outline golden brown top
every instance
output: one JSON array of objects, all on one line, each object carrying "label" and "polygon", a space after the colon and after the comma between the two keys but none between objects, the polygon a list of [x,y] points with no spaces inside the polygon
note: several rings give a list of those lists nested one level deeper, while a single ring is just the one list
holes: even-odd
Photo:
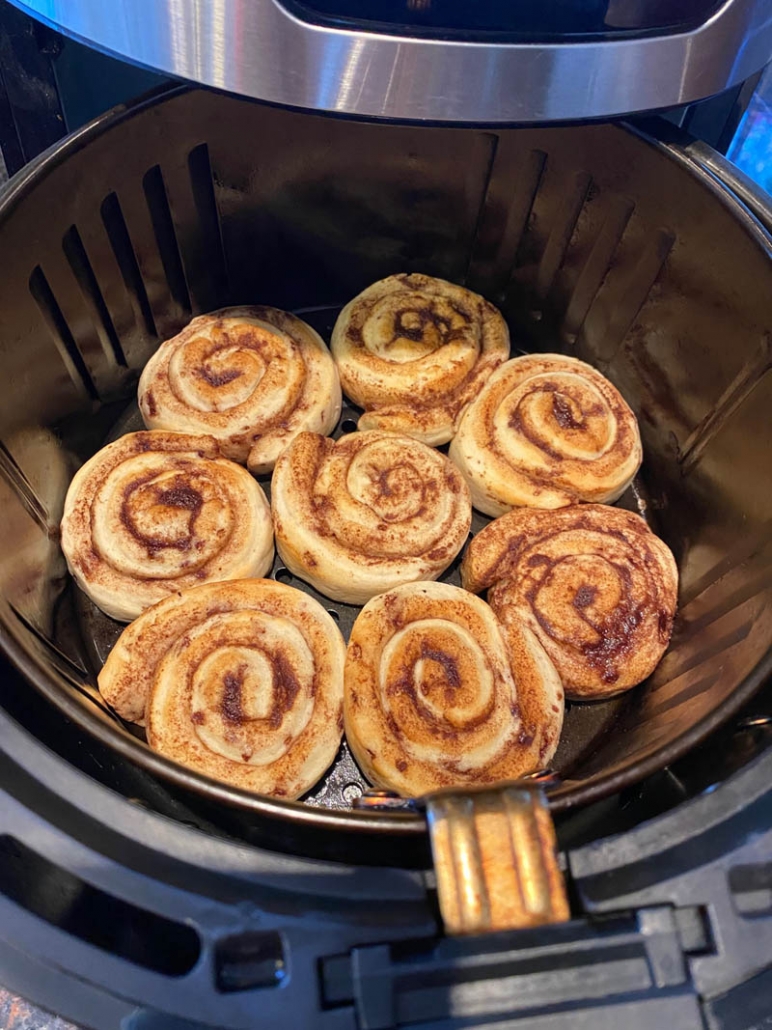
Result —
[{"label": "golden brown top", "polygon": [[221,457],[217,442],[210,437],[152,431],[129,434],[103,448],[78,471],[68,490],[62,522],[62,545],[70,570],[81,587],[101,608],[116,619],[129,620],[172,591],[204,582],[266,572],[274,554],[269,508],[261,488],[245,470]]},{"label": "golden brown top", "polygon": [[471,486],[474,506],[491,515],[500,515],[514,506],[554,508],[582,501],[611,501],[620,496],[641,464],[642,450],[635,416],[614,386],[590,365],[572,358],[550,354],[518,357],[501,366],[464,413],[450,453]]},{"label": "golden brown top", "polygon": [[475,396],[491,372],[509,356],[509,332],[499,311],[481,296],[446,281],[415,273],[391,276],[368,287],[343,309],[333,332],[331,346],[345,393],[366,410],[360,421],[359,429],[384,429],[408,434],[429,444],[438,445],[451,439],[460,410]]},{"label": "golden brown top", "polygon": [[363,770],[374,783],[407,795],[420,794],[439,787],[467,783],[488,783],[515,777],[548,764],[557,745],[563,716],[563,692],[555,670],[533,634],[528,629],[505,631],[485,602],[455,587],[430,581],[398,587],[369,601],[354,624],[347,653],[345,677],[345,722],[347,738]]},{"label": "golden brown top", "polygon": [[320,604],[296,589],[270,581],[256,579],[197,587],[174,596],[149,609],[123,632],[99,676],[99,688],[106,700],[126,719],[146,715],[148,741],[153,748],[201,773],[250,790],[287,798],[298,797],[314,784],[334,758],[342,736],[342,681],[344,645],[338,628]]},{"label": "golden brown top", "polygon": [[225,309],[195,318],[178,335],[164,342],[146,365],[139,383],[139,405],[146,425],[151,428],[210,434],[217,438],[225,456],[242,463],[248,462],[254,473],[270,471],[278,455],[294,434],[304,429],[326,433],[331,432],[340,414],[341,396],[337,373],[330,353],[317,333],[298,317],[275,308],[255,306]]},{"label": "golden brown top", "polygon": [[469,545],[461,565],[462,585],[474,593],[489,589],[489,603],[503,621],[513,619],[530,626],[558,669],[569,697],[590,698],[614,695],[644,680],[658,663],[670,639],[677,600],[678,576],[676,563],[668,547],[651,532],[642,518],[624,510],[602,505],[578,505],[551,511],[519,509],[499,518],[481,531]]},{"label": "golden brown top", "polygon": [[272,484],[272,509],[279,550],[287,566],[329,596],[361,604],[370,597],[401,582],[437,576],[451,563],[466,539],[472,519],[468,491],[459,472],[444,455],[412,439],[389,433],[375,431],[349,434],[336,442],[311,433],[300,434],[278,461]]}]

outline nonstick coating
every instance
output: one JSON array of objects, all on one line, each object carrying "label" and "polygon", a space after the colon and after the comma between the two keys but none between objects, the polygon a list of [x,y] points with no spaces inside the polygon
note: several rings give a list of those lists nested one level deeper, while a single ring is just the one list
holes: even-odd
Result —
[{"label": "nonstick coating", "polygon": [[[582,704],[568,701],[560,744],[551,766],[560,778],[571,776],[571,770],[596,749],[613,730],[621,712],[630,702],[629,694],[605,701]],[[370,786],[361,772],[344,740],[334,763],[322,779],[302,800],[309,805],[332,809],[348,809]],[[90,671],[96,676],[125,625],[110,618],[73,585],[72,599]],[[287,570],[277,553],[270,576],[305,592],[321,603],[335,618],[346,641],[361,607],[328,599]],[[103,443],[108,443],[126,433],[141,430],[144,426],[137,404],[133,402],[120,415]],[[332,307],[297,312],[328,341],[340,308]],[[645,516],[649,509],[642,495],[640,482],[636,482],[617,503]],[[333,435],[336,439],[355,429],[360,411],[345,400],[341,416]],[[440,578],[441,582],[460,586],[460,565],[463,551]],[[492,520],[488,517],[474,510],[470,539]],[[271,474],[258,477],[269,501]],[[145,735],[142,729],[124,724],[135,736],[144,741]],[[61,641],[64,650],[68,649],[69,641]]]},{"label": "nonstick coating", "polygon": [[[148,803],[163,790],[208,804],[210,813],[240,812],[241,822],[273,829],[285,847],[302,846],[302,834],[399,840],[426,834],[421,815],[350,811],[363,780],[345,754],[304,805],[262,798],[210,781],[155,754],[108,713],[95,688],[95,673],[120,628],[92,611],[65,577],[56,533],[64,492],[74,469],[114,434],[136,426],[136,377],[155,348],[199,313],[234,304],[263,303],[295,311],[329,337],[338,308],[375,280],[400,271],[421,271],[466,284],[502,309],[517,352],[559,351],[590,361],[617,385],[639,418],[645,458],[639,482],[622,503],[644,514],[677,556],[681,581],[680,609],[669,652],[648,683],[611,702],[570,706],[555,765],[560,775],[549,796],[556,813],[627,788],[686,753],[741,707],[769,674],[772,663],[772,456],[772,353],[768,299],[772,294],[772,238],[722,182],[695,163],[686,139],[669,127],[667,142],[622,126],[602,125],[495,130],[367,123],[277,109],[183,87],[101,118],[20,174],[0,197],[0,250],[7,256],[0,278],[0,501],[5,522],[0,548],[0,646],[54,710],[79,728],[83,750],[109,755],[119,791],[123,770],[146,777]],[[348,632],[356,610],[321,599]],[[759,218],[772,226],[772,214],[759,199]]]}]

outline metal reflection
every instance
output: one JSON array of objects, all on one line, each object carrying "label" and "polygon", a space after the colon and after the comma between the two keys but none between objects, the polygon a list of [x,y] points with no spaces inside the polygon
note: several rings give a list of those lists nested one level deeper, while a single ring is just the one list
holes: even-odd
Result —
[{"label": "metal reflection", "polygon": [[16,5],[53,26],[128,59],[169,74],[284,105],[378,117],[469,122],[530,122],[605,117],[685,103],[719,92],[749,77],[767,62],[772,52],[772,27],[768,0],[727,0],[711,18],[693,31],[648,37],[637,34],[615,40],[593,39],[586,42],[511,43],[401,36],[312,24],[292,13],[277,0],[71,0],[12,0]]}]

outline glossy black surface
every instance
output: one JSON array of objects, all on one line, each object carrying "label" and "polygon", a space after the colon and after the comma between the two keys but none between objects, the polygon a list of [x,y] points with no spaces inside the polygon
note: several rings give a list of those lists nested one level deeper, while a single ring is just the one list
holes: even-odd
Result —
[{"label": "glossy black surface", "polygon": [[705,21],[721,4],[715,0],[517,0],[513,3],[508,0],[285,0],[285,5],[302,16],[372,31],[416,32],[434,35],[461,35],[465,38],[498,38],[509,41],[549,41],[600,38],[618,39],[633,33],[682,31]]},{"label": "glossy black surface", "polygon": [[273,801],[206,780],[152,752],[105,715],[93,681],[98,662],[79,651],[77,625],[53,625],[53,601],[65,583],[55,525],[71,469],[98,449],[135,391],[137,373],[155,347],[198,313],[232,303],[268,303],[317,318],[326,333],[333,310],[379,277],[408,269],[467,283],[502,308],[517,351],[563,351],[589,360],[616,382],[639,416],[644,442],[643,492],[647,514],[677,556],[682,579],[681,615],[669,654],[649,683],[630,693],[598,735],[592,726],[566,728],[566,744],[577,747],[549,794],[555,811],[566,811],[629,787],[683,755],[741,707],[769,673],[769,482],[762,478],[769,393],[766,282],[770,274],[770,237],[678,140],[666,145],[616,126],[489,131],[376,124],[300,114],[202,91],[178,90],[88,128],[10,187],[0,212],[0,227],[16,257],[0,280],[1,371],[15,385],[0,418],[7,545],[4,549],[2,643],[49,702],[105,750],[114,771],[139,767],[154,805],[179,792],[225,832],[292,850],[336,856],[349,847],[351,861],[419,864],[426,847],[425,825],[417,814],[362,812]]},{"label": "glossy black surface", "polygon": [[[769,697],[750,698],[769,671],[771,551],[767,466],[770,401],[768,307],[772,216],[764,199],[749,193],[742,207],[724,186],[725,171],[705,172],[705,153],[606,126],[496,134],[345,123],[267,110],[209,94],[183,92],[87,131],[10,188],[0,225],[14,256],[0,280],[5,392],[0,470],[5,534],[0,635],[7,652],[27,676],[0,665],[0,838],[46,877],[45,890],[29,891],[23,862],[0,892],[0,980],[85,1025],[125,1030],[200,1030],[201,1024],[241,1030],[263,1023],[342,1030],[358,1027],[508,1025],[559,1030],[604,1027],[745,1030],[769,999],[772,922],[768,900],[770,837]],[[75,626],[54,628],[41,585],[58,587],[53,512],[61,459],[87,456],[117,421],[147,350],[197,311],[229,299],[266,297],[289,306],[338,304],[371,280],[408,265],[466,281],[499,302],[520,345],[537,351],[560,347],[596,362],[618,381],[639,412],[646,443],[649,512],[678,555],[684,583],[680,629],[660,678],[636,694],[619,724],[556,796],[575,919],[565,926],[449,943],[439,935],[424,825],[241,797],[153,764],[147,751],[99,715]],[[143,911],[184,926],[201,942],[199,962],[164,971],[151,966],[154,942],[124,937]],[[75,225],[129,366],[117,365],[103,315],[72,266]],[[128,917],[97,938],[83,911],[103,904]],[[37,418],[36,450],[17,430]]]}]

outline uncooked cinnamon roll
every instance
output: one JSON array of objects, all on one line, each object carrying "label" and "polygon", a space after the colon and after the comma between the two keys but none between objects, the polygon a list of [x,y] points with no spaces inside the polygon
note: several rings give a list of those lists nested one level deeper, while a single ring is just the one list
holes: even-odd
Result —
[{"label": "uncooked cinnamon roll", "polygon": [[168,594],[210,580],[226,580],[266,574],[273,560],[273,538],[269,506],[261,488],[245,469],[221,457],[217,442],[211,437],[153,431],[128,434],[100,450],[74,476],[67,493],[61,527],[61,543],[69,569],[79,586],[102,610],[115,619],[129,621]]},{"label": "uncooked cinnamon roll", "polygon": [[147,428],[210,434],[219,441],[224,456],[245,464],[257,475],[271,470],[282,449],[301,429],[327,434],[334,429],[341,412],[340,384],[332,357],[319,335],[298,317],[271,307],[226,308],[196,318],[175,337],[163,343],[144,368],[139,385],[139,406]]},{"label": "uncooked cinnamon roll", "polygon": [[470,487],[474,507],[488,515],[499,516],[514,507],[556,508],[582,501],[603,502],[616,500],[631,482],[642,461],[642,450],[636,418],[615,387],[590,365],[573,358],[547,354],[516,357],[499,368],[464,413],[449,454],[462,471]]},{"label": "uncooked cinnamon roll", "polygon": [[617,508],[600,505],[579,505],[552,511],[516,510],[487,525],[470,543],[461,566],[462,585],[475,594],[489,587],[488,602],[506,626],[512,621],[529,626],[541,642],[559,672],[569,698],[589,700],[613,696],[641,682],[655,669],[669,642],[677,603],[678,573],[672,553],[639,516]]},{"label": "uncooked cinnamon roll", "polygon": [[494,369],[509,357],[509,331],[499,311],[482,297],[457,285],[421,274],[398,274],[375,283],[352,300],[342,311],[332,333],[331,347],[345,393],[366,411],[359,420],[360,430],[380,429],[403,433],[434,446],[448,442],[453,435],[460,412],[476,395]]},{"label": "uncooked cinnamon roll", "polygon": [[354,624],[346,656],[344,713],[346,737],[361,768],[372,783],[405,795],[419,795],[444,786],[489,783],[512,779],[548,765],[555,751],[562,726],[564,703],[562,686],[553,665],[531,630],[512,621],[505,629],[485,602],[456,587],[426,581],[399,587],[369,601]]},{"label": "uncooked cinnamon roll", "polygon": [[98,687],[107,701],[123,718],[138,720],[145,714],[149,744],[156,750],[202,774],[259,793],[293,799],[304,793],[319,779],[335,757],[342,737],[343,667],[346,649],[336,624],[318,602],[291,587],[262,579],[203,585],[171,597],[154,606],[123,631],[100,674]]},{"label": "uncooked cinnamon roll", "polygon": [[271,485],[273,519],[279,553],[288,569],[328,597],[359,605],[376,594],[402,583],[438,577],[451,563],[465,543],[471,522],[471,508],[468,491],[458,470],[440,453],[405,436],[373,431],[351,434],[336,442],[315,434],[301,433],[278,460]]}]

